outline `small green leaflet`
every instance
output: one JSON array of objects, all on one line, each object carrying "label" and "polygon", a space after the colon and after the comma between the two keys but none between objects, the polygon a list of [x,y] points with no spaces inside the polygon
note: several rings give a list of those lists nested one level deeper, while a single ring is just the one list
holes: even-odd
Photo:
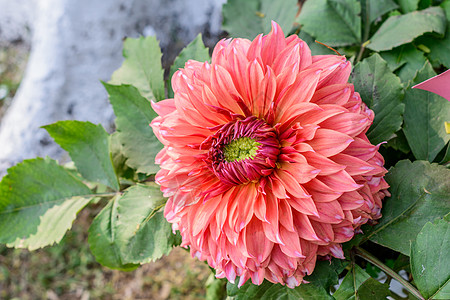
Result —
[{"label": "small green leaflet", "polygon": [[403,13],[409,13],[414,11],[418,9],[418,5],[420,0],[400,0],[396,1],[398,2]]},{"label": "small green leaflet", "polygon": [[185,64],[188,60],[195,60],[201,62],[210,61],[210,58],[208,48],[205,47],[203,43],[201,33],[196,38],[183,49],[177,57],[174,62],[170,69],[169,82],[169,98],[173,98],[174,94],[171,85],[171,79],[174,73],[181,68],[184,68]]},{"label": "small green leaflet", "polygon": [[104,85],[109,94],[109,98],[116,116],[116,124],[119,140],[122,145],[123,154],[127,157],[127,164],[138,172],[149,174],[154,174],[160,169],[155,163],[155,155],[162,149],[162,145],[155,136],[152,129],[149,125],[157,115],[153,110],[150,103],[146,98],[142,97],[138,90],[134,86],[126,85],[116,86],[104,83]]},{"label": "small green leaflet", "polygon": [[411,269],[415,284],[423,296],[428,299],[450,299],[450,234],[450,214],[444,219],[438,219],[433,223],[427,222],[417,236],[411,247]]},{"label": "small green leaflet", "polygon": [[160,100],[165,99],[165,93],[163,76],[164,72],[161,65],[161,60],[162,54],[158,42],[155,37],[151,36],[147,37],[141,37],[136,39],[128,38],[124,41],[123,55],[125,59],[121,67],[113,73],[110,83],[115,85],[126,84],[130,84],[137,87],[142,96],[146,97],[147,99],[159,101]]},{"label": "small green leaflet", "polygon": [[116,196],[95,218],[89,230],[89,245],[98,262],[110,268],[124,270],[130,270],[135,268],[140,264],[148,263],[168,254],[174,245],[178,245],[180,241],[179,236],[173,234],[171,226],[165,219],[161,209],[166,201],[156,184],[149,186],[139,184],[129,188],[122,196]]},{"label": "small green leaflet", "polygon": [[362,8],[362,12],[365,13],[365,10],[368,10],[369,23],[373,22],[378,18],[382,16],[386,13],[399,7],[398,6],[393,0],[362,0],[361,2]]},{"label": "small green leaflet", "polygon": [[[443,98],[433,93],[417,89],[408,89],[405,94],[405,102],[406,106],[404,116],[404,123],[403,130],[413,153],[416,159],[427,160],[431,162],[435,159],[437,155],[445,146],[450,140],[450,136],[445,129],[445,121],[449,121],[450,111],[450,102]],[[417,84],[430,78],[436,75],[431,65],[428,63],[419,71],[412,84]]]},{"label": "small green leaflet", "polygon": [[109,150],[109,135],[101,125],[95,125],[89,122],[73,121],[60,121],[50,125],[43,126],[48,132],[62,148],[68,151],[78,170],[84,178],[90,181],[97,182],[108,186],[115,190],[119,190],[119,184],[115,173],[113,167]]},{"label": "small green leaflet", "polygon": [[368,107],[374,111],[375,115],[374,121],[367,134],[370,141],[375,144],[390,140],[401,127],[403,120],[402,115],[406,106],[402,102],[404,94],[402,85],[399,78],[389,70],[387,63],[376,53],[370,57],[357,64],[354,69],[351,78],[356,91],[360,93],[362,99]]},{"label": "small green leaflet", "polygon": [[389,50],[395,47],[411,42],[416,38],[428,32],[434,32],[442,35],[445,33],[446,25],[446,20],[444,12],[441,7],[431,7],[421,11],[415,11],[404,15],[396,16],[392,16],[385,21],[377,31],[370,39],[370,44],[366,47],[375,51],[380,51]]},{"label": "small green leaflet", "polygon": [[297,20],[302,26],[302,30],[309,34],[321,42],[331,46],[345,46],[357,44],[361,43],[361,4],[356,0],[315,0],[313,1],[306,1],[303,5],[301,12]]},{"label": "small green leaflet", "polygon": [[10,247],[36,249],[59,242],[70,228],[78,212],[87,205],[93,196],[91,190],[70,172],[58,165],[56,160],[37,158],[24,161],[9,169],[7,174],[0,183],[0,243],[5,243]]},{"label": "small green leaflet", "polygon": [[424,161],[416,161],[412,163],[408,160],[403,160],[397,163],[395,167],[391,168],[385,178],[390,186],[389,190],[392,196],[384,200],[382,212],[383,216],[375,227],[368,226],[364,226],[365,238],[406,255],[410,255],[410,243],[414,241],[422,226],[427,222],[445,216],[450,210],[450,203],[449,199],[450,191],[450,170],[442,166]]},{"label": "small green leaflet", "polygon": [[223,30],[227,31],[231,37],[235,37],[252,39],[261,33],[269,33],[271,29],[271,22],[272,20],[278,23],[286,35],[287,35],[293,26],[296,14],[298,10],[297,0],[285,0],[281,1],[265,0],[247,0],[243,1],[237,0],[228,0],[223,6]]}]

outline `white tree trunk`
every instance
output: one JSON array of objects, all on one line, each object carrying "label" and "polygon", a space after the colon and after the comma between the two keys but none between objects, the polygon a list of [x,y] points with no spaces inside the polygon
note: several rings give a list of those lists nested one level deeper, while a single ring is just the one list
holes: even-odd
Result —
[{"label": "white tree trunk", "polygon": [[[95,123],[101,123],[110,130],[114,116],[106,94],[99,80],[108,81],[112,72],[120,66],[122,59],[121,55],[122,39],[126,36],[134,37],[143,34],[156,33],[164,49],[180,48],[194,38],[197,33],[207,28],[214,38],[220,31],[220,16],[221,6],[225,0],[37,0],[20,0],[21,4],[28,3],[27,8],[16,6],[17,10],[23,10],[18,15],[24,16],[23,11],[33,10],[27,14],[35,21],[22,20],[23,24],[33,23],[32,29],[31,52],[24,78],[17,93],[0,126],[0,174],[4,173],[6,168],[26,158],[48,155],[57,159],[62,159],[62,151],[40,126],[66,119],[88,120]],[[0,7],[9,7],[9,11],[14,10],[15,1],[0,0]],[[1,32],[8,31],[8,23],[0,22],[0,39],[5,37]],[[0,14],[0,20],[3,14],[8,13],[8,9],[4,9]]]}]

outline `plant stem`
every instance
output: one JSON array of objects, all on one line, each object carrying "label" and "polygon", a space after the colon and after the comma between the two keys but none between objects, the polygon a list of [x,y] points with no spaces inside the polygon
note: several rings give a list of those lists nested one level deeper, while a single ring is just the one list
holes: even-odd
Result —
[{"label": "plant stem", "polygon": [[404,279],[398,274],[383,263],[377,258],[370,253],[363,249],[359,247],[355,247],[355,254],[361,257],[369,262],[373,264],[382,270],[387,274],[396,280],[400,283],[412,294],[419,299],[424,300],[424,298],[417,289]]},{"label": "plant stem", "polygon": [[360,50],[356,59],[355,64],[359,62],[362,58],[363,54],[365,50],[366,45],[368,44],[367,41],[369,37],[370,31],[370,1],[366,1],[365,6],[365,10],[364,31],[362,39],[362,44]]}]

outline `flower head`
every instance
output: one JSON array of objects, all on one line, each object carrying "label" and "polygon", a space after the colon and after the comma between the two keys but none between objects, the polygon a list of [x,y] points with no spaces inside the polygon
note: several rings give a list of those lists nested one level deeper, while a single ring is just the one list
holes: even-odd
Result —
[{"label": "flower head", "polygon": [[249,279],[255,284],[260,284],[264,279],[294,287],[300,284],[305,276],[314,270],[317,257],[343,257],[341,243],[348,241],[362,224],[380,217],[381,201],[388,193],[383,159],[376,146],[370,144],[365,134],[373,120],[373,112],[365,106],[351,84],[347,83],[352,66],[344,57],[333,55],[312,56],[306,43],[296,36],[285,37],[280,27],[273,22],[272,31],[266,36],[260,35],[252,41],[244,39],[222,40],[215,46],[211,63],[190,61],[172,77],[175,98],[152,104],[159,116],[150,124],[164,147],[156,158],[161,168],[155,179],[168,199],[165,209],[165,216],[182,235],[182,246],[189,246],[191,253],[217,270],[216,277],[225,277],[232,282],[240,275],[240,286]]}]

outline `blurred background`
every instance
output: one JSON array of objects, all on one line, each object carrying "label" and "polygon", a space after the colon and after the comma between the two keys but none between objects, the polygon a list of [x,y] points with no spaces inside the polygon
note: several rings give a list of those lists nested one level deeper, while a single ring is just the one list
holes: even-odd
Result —
[{"label": "blurred background", "polygon": [[[121,51],[123,38],[156,35],[163,50],[163,67],[168,68],[181,49],[202,32],[204,44],[211,48],[221,36],[221,8],[225,0],[17,0],[0,0],[0,177],[5,174],[7,168],[26,158],[48,155],[63,162],[68,158],[40,126],[64,119],[88,120],[95,123],[102,123],[105,128],[112,130],[114,118],[106,93],[99,80],[108,81],[113,71],[119,67],[123,60]],[[153,264],[148,264],[132,272],[123,272],[107,269],[98,264],[90,252],[87,242],[87,233],[89,225],[99,209],[94,206],[82,211],[73,226],[59,245],[32,252],[7,248],[0,244],[0,299],[203,299],[205,295],[204,286],[210,272],[206,264],[191,258],[188,252],[182,249],[175,249],[170,255]]]}]

